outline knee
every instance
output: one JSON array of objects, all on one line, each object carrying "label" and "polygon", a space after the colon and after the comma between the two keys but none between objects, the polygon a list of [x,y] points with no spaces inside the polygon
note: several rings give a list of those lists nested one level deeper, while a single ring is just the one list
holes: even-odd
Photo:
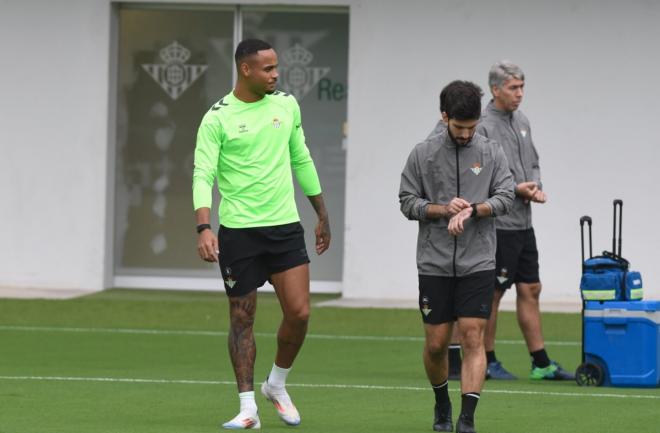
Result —
[{"label": "knee", "polygon": [[529,301],[534,301],[538,302],[541,293],[542,287],[541,283],[526,284],[521,285],[518,291],[517,296]]},{"label": "knee", "polygon": [[232,305],[230,311],[230,323],[233,329],[240,328],[245,329],[253,326],[255,318],[255,313],[253,309],[243,308],[239,305]]},{"label": "knee", "polygon": [[310,316],[310,309],[308,305],[305,305],[294,309],[288,312],[285,316],[286,321],[297,326],[307,326]]},{"label": "knee", "polygon": [[461,342],[463,350],[470,351],[483,350],[484,344],[484,335],[483,330],[475,327],[470,327],[472,328],[467,329],[462,333],[461,338],[462,338]]},{"label": "knee", "polygon": [[255,316],[254,318],[254,314],[241,310],[233,311],[232,312],[230,317],[230,321],[232,328],[240,328],[245,329],[253,327]]},{"label": "knee", "polygon": [[426,340],[425,349],[428,354],[433,357],[442,357],[447,355],[448,350],[448,346],[438,341],[430,341]]}]

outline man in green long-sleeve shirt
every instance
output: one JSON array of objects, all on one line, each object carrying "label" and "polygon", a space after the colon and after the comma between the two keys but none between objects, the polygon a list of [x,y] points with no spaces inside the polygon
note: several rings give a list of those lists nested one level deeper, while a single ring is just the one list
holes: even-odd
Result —
[{"label": "man in green long-sleeve shirt", "polygon": [[[253,374],[256,349],[252,328],[256,310],[256,289],[269,280],[274,287],[283,311],[283,319],[277,335],[278,348],[273,368],[261,388],[262,394],[273,403],[281,419],[288,425],[299,425],[300,417],[285,388],[286,377],[304,341],[309,314],[309,262],[294,196],[292,169],[303,191],[313,205],[319,219],[315,229],[317,254],[321,254],[329,247],[330,237],[329,223],[316,170],[305,142],[299,105],[293,96],[276,90],[278,61],[276,53],[267,42],[249,38],[238,45],[235,55],[238,78],[235,89],[211,107],[204,117],[198,131],[193,178],[193,200],[197,222],[198,252],[202,259],[209,262],[219,262],[230,307],[230,328],[228,344],[239,392],[240,410],[237,416],[222,426],[229,429],[261,428],[255,400]],[[210,226],[213,184],[216,179],[222,198],[219,208],[220,227],[217,238]]]}]

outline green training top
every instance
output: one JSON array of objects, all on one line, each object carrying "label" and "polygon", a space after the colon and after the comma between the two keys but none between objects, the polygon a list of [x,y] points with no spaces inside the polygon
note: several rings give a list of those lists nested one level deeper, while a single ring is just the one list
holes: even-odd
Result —
[{"label": "green training top", "polygon": [[212,207],[212,188],[215,177],[222,197],[219,209],[220,224],[232,228],[260,227],[292,223],[300,220],[296,206],[291,171],[292,167],[305,195],[312,196],[322,193],[316,170],[305,142],[299,105],[292,95],[277,91],[256,102],[250,103],[243,102],[230,93],[210,108],[203,118],[198,131],[194,157],[193,190],[194,208]]}]

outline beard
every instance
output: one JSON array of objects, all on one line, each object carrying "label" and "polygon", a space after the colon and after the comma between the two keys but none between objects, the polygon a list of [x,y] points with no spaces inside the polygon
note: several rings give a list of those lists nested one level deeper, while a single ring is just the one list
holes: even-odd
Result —
[{"label": "beard", "polygon": [[466,145],[472,140],[473,136],[466,140],[460,139],[455,138],[451,132],[449,128],[447,128],[447,131],[450,138],[453,143],[457,146],[464,146]]},{"label": "beard", "polygon": [[277,81],[275,81],[271,84],[267,84],[264,90],[264,93],[267,94],[272,94],[277,91]]}]

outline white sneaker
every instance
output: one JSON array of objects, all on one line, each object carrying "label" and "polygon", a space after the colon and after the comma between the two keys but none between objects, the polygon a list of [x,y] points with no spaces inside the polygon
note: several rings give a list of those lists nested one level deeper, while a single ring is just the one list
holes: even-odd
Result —
[{"label": "white sneaker", "polygon": [[287,425],[296,426],[300,424],[301,420],[299,413],[284,387],[278,388],[272,386],[268,384],[267,380],[261,385],[261,392],[266,399],[273,403],[277,411],[279,416]]},{"label": "white sneaker", "polygon": [[261,426],[259,418],[257,413],[251,414],[240,412],[236,417],[222,425],[224,429],[260,429]]}]

